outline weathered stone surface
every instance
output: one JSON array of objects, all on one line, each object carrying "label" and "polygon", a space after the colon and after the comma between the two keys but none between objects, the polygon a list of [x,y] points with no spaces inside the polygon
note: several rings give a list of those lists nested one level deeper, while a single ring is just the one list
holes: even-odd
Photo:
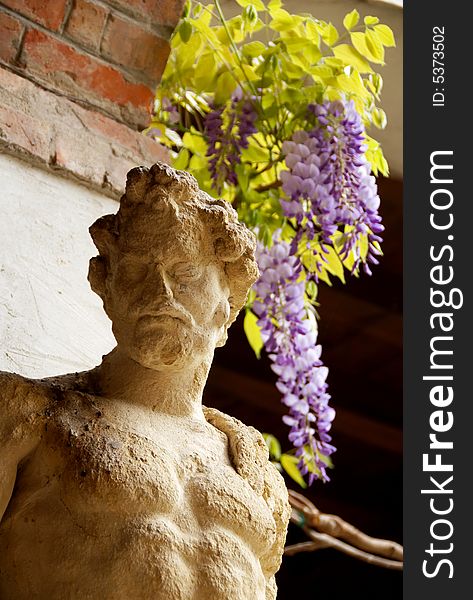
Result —
[{"label": "weathered stone surface", "polygon": [[118,346],[94,370],[36,381],[5,372],[0,377],[0,596],[6,600],[46,599],[133,600],[267,600],[276,598],[274,575],[280,564],[289,513],[287,494],[282,478],[269,461],[264,441],[257,431],[216,410],[202,408],[202,394],[215,347],[225,343],[226,332],[245,301],[247,290],[257,275],[252,234],[238,222],[233,208],[202,193],[192,177],[161,164],[130,171],[118,214],[101,217],[90,230],[100,255],[91,260],[89,274],[90,286],[102,297]]},{"label": "weathered stone surface", "polygon": [[167,160],[167,150],[153,140],[104,115],[85,108],[63,97],[58,96],[11,72],[0,68],[0,149],[26,158],[31,162],[45,168],[61,171],[116,199],[123,193],[127,172],[136,164],[152,165],[156,160]]}]

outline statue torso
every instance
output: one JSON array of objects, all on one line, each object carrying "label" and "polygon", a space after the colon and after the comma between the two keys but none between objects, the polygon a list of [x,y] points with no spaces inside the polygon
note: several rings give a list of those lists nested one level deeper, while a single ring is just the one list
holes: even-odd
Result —
[{"label": "statue torso", "polygon": [[275,538],[275,523],[267,504],[235,470],[229,460],[226,435],[203,419],[179,418],[155,413],[149,408],[131,405],[74,391],[61,393],[48,409],[40,444],[20,467],[12,499],[0,525],[0,597],[7,599],[33,599],[170,600],[265,599],[265,579],[258,559],[268,552]]}]

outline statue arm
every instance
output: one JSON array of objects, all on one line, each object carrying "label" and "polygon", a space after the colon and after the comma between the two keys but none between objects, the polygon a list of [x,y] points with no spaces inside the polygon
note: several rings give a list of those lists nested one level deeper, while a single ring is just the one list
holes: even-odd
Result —
[{"label": "statue arm", "polygon": [[41,436],[41,430],[40,423],[44,417],[45,397],[38,383],[15,374],[0,372],[0,520],[2,519],[11,497],[16,479],[18,465],[37,445]]},{"label": "statue arm", "polygon": [[204,415],[208,422],[227,435],[229,446],[230,459],[235,469],[249,484],[258,495],[262,496],[271,511],[275,524],[275,538],[271,547],[267,553],[260,558],[262,568],[267,580],[266,600],[272,600],[276,598],[275,574],[280,567],[290,515],[290,508],[287,489],[282,477],[275,467],[269,460],[268,450],[261,434],[255,428],[246,426],[238,420],[212,408],[204,407]]},{"label": "statue arm", "polygon": [[286,539],[287,529],[291,512],[291,508],[289,503],[287,488],[283,478],[274,465],[268,460],[265,470],[264,486],[263,497],[271,510],[276,526],[276,536],[270,549],[266,555],[262,557],[261,561],[267,572],[272,574],[267,583],[266,596],[266,600],[275,600],[277,592],[275,578],[275,573],[279,570],[281,563]]}]

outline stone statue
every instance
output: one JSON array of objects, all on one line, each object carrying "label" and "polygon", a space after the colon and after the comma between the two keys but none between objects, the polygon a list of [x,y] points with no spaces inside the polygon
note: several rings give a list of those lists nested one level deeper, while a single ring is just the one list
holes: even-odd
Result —
[{"label": "stone statue", "polygon": [[257,276],[254,236],[238,220],[232,207],[200,191],[193,177],[158,163],[150,169],[137,168],[130,171],[118,213],[100,218],[89,230],[101,255],[90,260],[89,280],[112,322],[118,346],[92,371],[36,380],[0,372],[0,597],[4,600],[264,600],[276,598],[275,573],[280,565],[289,514],[288,495],[281,476],[269,461],[264,441],[256,430],[216,410],[202,407],[202,395],[215,347],[225,344],[227,330],[245,301],[248,289]]}]

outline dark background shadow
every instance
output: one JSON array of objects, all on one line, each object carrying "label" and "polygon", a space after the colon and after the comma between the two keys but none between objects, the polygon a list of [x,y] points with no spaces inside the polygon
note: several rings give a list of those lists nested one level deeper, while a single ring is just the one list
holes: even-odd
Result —
[{"label": "dark background shadow", "polygon": [[[373,269],[373,277],[352,278],[344,285],[334,282],[333,287],[320,286],[319,297],[321,317],[319,335],[324,363],[329,367],[329,385],[337,415],[333,427],[333,439],[338,451],[334,456],[335,469],[330,472],[332,481],[327,484],[316,483],[304,493],[323,511],[337,514],[370,535],[402,542],[402,181],[381,178],[379,184],[385,230],[382,263]],[[241,316],[231,329],[228,344],[217,352],[204,397],[204,403],[222,410],[263,431],[276,435],[286,450],[290,448],[287,438],[287,428],[280,420],[284,413],[267,357],[257,360],[246,341]],[[278,577],[278,600],[310,600],[321,597],[389,600],[402,598],[402,574],[366,564],[329,549],[284,558]],[[289,525],[288,544],[307,540],[303,532]],[[286,477],[288,487],[301,491],[293,481]]]}]

